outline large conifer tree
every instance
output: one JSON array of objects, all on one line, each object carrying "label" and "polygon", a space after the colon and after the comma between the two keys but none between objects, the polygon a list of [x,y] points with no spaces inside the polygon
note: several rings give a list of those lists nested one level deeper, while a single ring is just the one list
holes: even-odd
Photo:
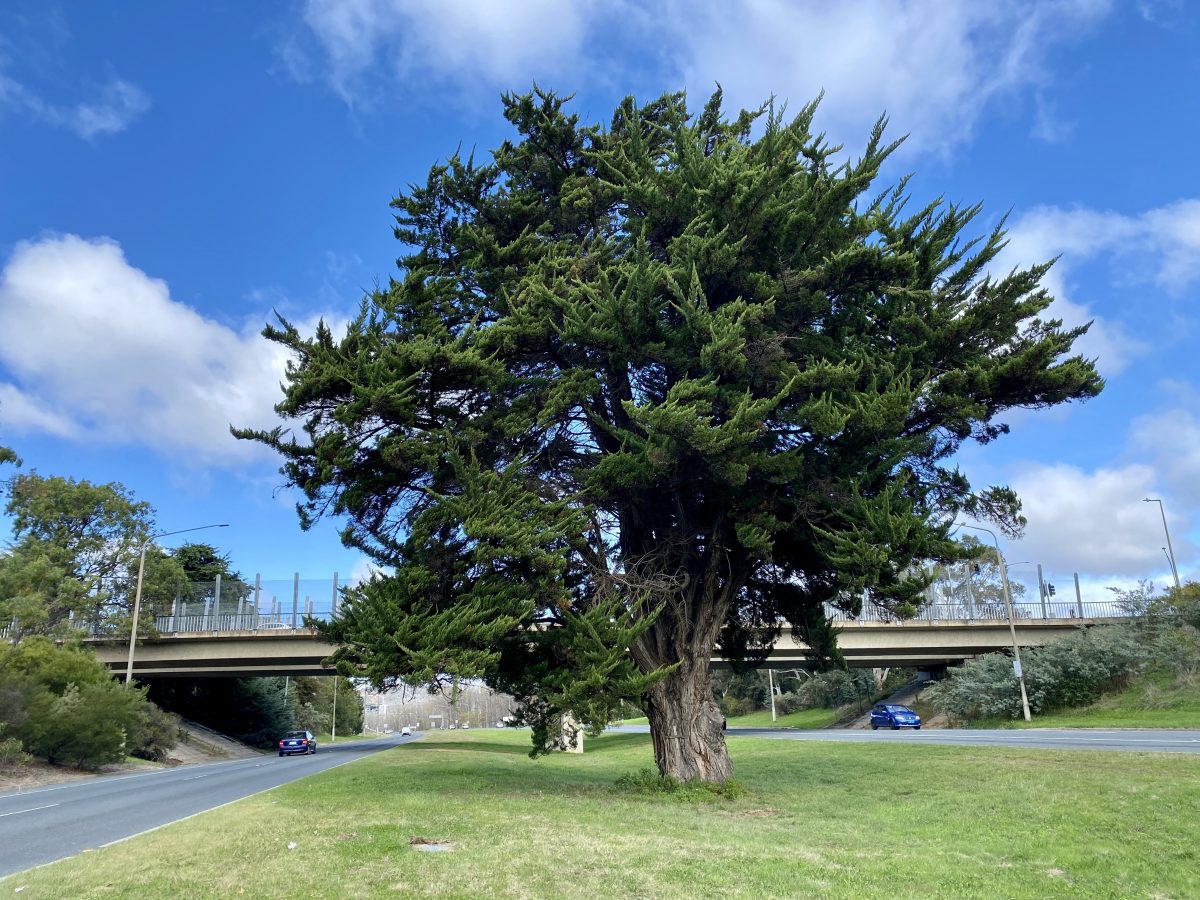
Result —
[{"label": "large conifer tree", "polygon": [[387,574],[355,590],[328,633],[344,644],[338,656],[379,683],[478,677],[519,697],[539,748],[564,710],[599,728],[626,697],[648,713],[659,771],[681,779],[725,780],[732,771],[709,683],[710,657],[754,658],[788,622],[824,657],[837,658],[823,603],[856,608],[865,597],[898,610],[913,606],[924,583],[910,576],[913,560],[954,557],[948,524],[959,511],[1019,528],[1019,501],[1005,487],[976,490],[946,462],[964,440],[987,442],[1003,434],[1002,413],[1093,396],[1103,385],[1092,364],[1070,353],[1079,330],[1039,318],[1052,299],[1038,286],[1046,265],[993,279],[985,271],[1003,244],[1000,230],[975,241],[964,235],[979,209],[937,202],[908,212],[904,185],[872,196],[870,187],[889,152],[880,121],[858,161],[846,163],[811,129],[815,103],[788,122],[766,109],[723,118],[719,93],[694,117],[678,93],[641,107],[625,100],[607,128],[581,125],[558,96],[537,91],[503,100],[518,135],[484,163],[456,154],[394,203],[404,253],[397,278],[365,299],[361,313],[338,341],[323,324],[309,340],[283,319],[264,333],[294,353],[279,412],[303,423],[303,431],[239,431],[280,451],[288,483],[303,489],[302,522],[328,514],[347,517],[344,540],[388,567]]}]

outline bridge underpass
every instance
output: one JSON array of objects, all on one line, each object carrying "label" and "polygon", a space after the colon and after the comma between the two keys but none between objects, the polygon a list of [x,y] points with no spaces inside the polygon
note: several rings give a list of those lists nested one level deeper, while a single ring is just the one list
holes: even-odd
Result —
[{"label": "bridge underpass", "polygon": [[[307,629],[275,628],[264,630],[196,630],[168,632],[139,641],[135,652],[134,677],[230,677],[334,674],[332,669],[321,664],[336,648]],[[838,621],[839,647],[851,667],[885,667],[936,668],[958,664],[975,656],[1011,648],[1012,640],[1007,620],[920,619],[897,622],[863,621]],[[1128,621],[1125,617],[1019,619],[1015,624],[1019,647],[1040,646],[1067,635],[1081,627]],[[763,666],[773,668],[796,667],[811,660],[810,650],[786,628]],[[93,637],[90,642],[100,660],[117,672],[125,672],[129,643]],[[716,666],[724,661],[714,657]]]}]

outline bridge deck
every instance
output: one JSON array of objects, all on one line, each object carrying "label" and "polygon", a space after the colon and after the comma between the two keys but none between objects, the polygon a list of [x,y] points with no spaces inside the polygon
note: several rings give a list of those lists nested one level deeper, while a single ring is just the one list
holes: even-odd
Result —
[{"label": "bridge deck", "polygon": [[[139,642],[135,653],[134,674],[141,676],[173,676],[180,677],[332,674],[333,670],[322,663],[336,647],[307,629],[286,627],[230,630],[168,632]],[[1007,620],[920,619],[900,622],[855,621],[837,623],[840,648],[848,664],[855,667],[903,666],[916,668],[959,664],[966,659],[1011,647],[1011,636]],[[1129,621],[1124,616],[1081,619],[1020,619],[1015,624],[1019,646],[1041,646],[1083,627]],[[775,668],[800,665],[811,660],[810,650],[786,629],[764,665]],[[99,659],[115,671],[125,671],[128,642],[92,637],[91,642]],[[724,661],[714,657],[716,666]]]}]

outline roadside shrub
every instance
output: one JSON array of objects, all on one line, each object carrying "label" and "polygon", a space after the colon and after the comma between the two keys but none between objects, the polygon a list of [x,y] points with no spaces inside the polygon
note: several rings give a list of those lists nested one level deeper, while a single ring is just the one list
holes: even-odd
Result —
[{"label": "roadside shrub", "polygon": [[[1104,691],[1124,684],[1145,666],[1146,648],[1138,643],[1136,630],[1128,626],[1102,626],[1080,631],[1049,645],[1024,651],[1022,657],[1030,709],[1036,713],[1093,702]],[[946,679],[928,688],[923,696],[939,710],[959,719],[997,718],[1015,718],[1021,714],[1019,683],[1013,671],[1011,658],[1006,654],[992,653],[967,662],[963,666],[950,670]]]},{"label": "roadside shrub", "polygon": [[88,650],[73,645],[59,646],[47,638],[33,636],[0,651],[0,720],[6,723],[8,736],[19,741],[24,750],[51,763],[91,769],[123,759],[127,753],[138,755],[140,747],[154,759],[172,734],[160,714],[149,705],[142,690],[125,688]]},{"label": "roadside shrub", "polygon": [[144,706],[140,741],[130,748],[131,755],[139,758],[161,762],[167,759],[170,751],[181,741],[180,720],[178,716],[162,709],[148,700]]},{"label": "roadside shrub", "polygon": [[0,738],[0,766],[9,767],[20,765],[29,761],[33,757],[24,751],[21,741],[15,738]]},{"label": "roadside shrub", "polygon": [[776,709],[779,714],[784,715],[810,708],[805,705],[805,701],[795,692],[790,692],[777,696],[775,701]]},{"label": "roadside shrub", "polygon": [[874,683],[871,671],[866,669],[849,671],[837,669],[815,675],[807,680],[794,692],[800,704],[796,709],[819,708],[834,708],[871,699],[874,692]]},{"label": "roadside shrub", "polygon": [[747,715],[757,710],[758,708],[754,701],[748,698],[740,697],[727,697],[718,698],[718,705],[724,715],[730,718]]},{"label": "roadside shrub", "polygon": [[52,763],[93,770],[105,764],[124,760],[126,745],[135,746],[140,743],[145,701],[139,691],[129,690],[113,679],[104,683],[79,685],[70,684],[60,696],[43,688],[39,689],[28,706],[28,718],[22,730],[23,742],[30,752]]}]

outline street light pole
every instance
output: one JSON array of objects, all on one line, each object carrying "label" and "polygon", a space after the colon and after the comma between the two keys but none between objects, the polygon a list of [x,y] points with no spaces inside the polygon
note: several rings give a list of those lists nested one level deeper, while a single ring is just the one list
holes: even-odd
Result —
[{"label": "street light pole", "polygon": [[1005,564],[1001,553],[996,535],[989,529],[962,523],[958,523],[960,527],[976,530],[989,534],[993,541],[1001,576],[1003,593],[1010,630],[1014,655],[1014,666],[1019,681],[1024,721],[1031,722],[1031,716],[1015,628],[1010,588]]},{"label": "street light pole", "polygon": [[141,547],[134,605],[125,681],[127,687],[131,685],[141,598],[146,552],[151,542],[157,538],[183,533],[211,528],[219,528],[228,527],[228,523],[194,527],[175,531],[154,533],[147,537]]},{"label": "street light pole", "polygon": [[1142,502],[1154,502],[1158,503],[1162,520],[1167,543],[1166,549],[1176,589],[1179,590],[1181,586],[1174,554],[1162,500],[1155,498],[1145,498]]}]

